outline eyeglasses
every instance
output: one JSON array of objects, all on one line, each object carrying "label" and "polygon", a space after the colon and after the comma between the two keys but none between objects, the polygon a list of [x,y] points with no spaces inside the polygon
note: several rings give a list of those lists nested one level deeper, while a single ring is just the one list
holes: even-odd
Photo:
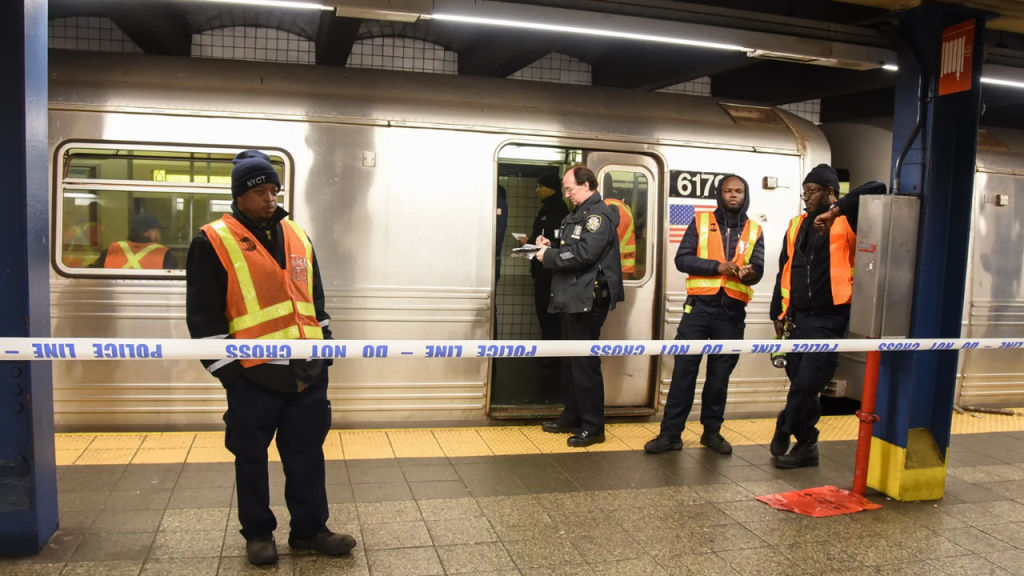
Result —
[{"label": "eyeglasses", "polygon": [[806,189],[802,191],[802,197],[805,201],[810,198],[819,193],[827,190],[827,188],[823,188],[819,187],[820,188],[816,188],[808,190]]},{"label": "eyeglasses", "polygon": [[577,185],[569,188],[565,188],[565,193],[568,194],[569,194],[576,189],[582,186],[583,185]]}]

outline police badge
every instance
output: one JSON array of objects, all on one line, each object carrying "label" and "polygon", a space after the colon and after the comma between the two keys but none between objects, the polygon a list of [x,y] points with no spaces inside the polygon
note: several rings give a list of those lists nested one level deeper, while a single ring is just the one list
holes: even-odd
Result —
[{"label": "police badge", "polygon": [[597,231],[600,227],[602,223],[602,219],[600,215],[592,215],[587,218],[585,226],[592,233]]}]

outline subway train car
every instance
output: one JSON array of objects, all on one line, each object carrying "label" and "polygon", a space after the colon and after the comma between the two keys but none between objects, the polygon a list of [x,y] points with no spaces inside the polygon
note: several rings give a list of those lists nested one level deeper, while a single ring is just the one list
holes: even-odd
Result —
[{"label": "subway train car", "polygon": [[[539,174],[583,162],[598,174],[602,193],[620,199],[633,214],[638,250],[636,269],[626,280],[626,302],[612,312],[601,335],[605,339],[673,339],[683,309],[685,277],[675,270],[673,258],[683,231],[696,213],[715,207],[714,186],[724,173],[739,173],[752,185],[750,215],[765,229],[766,271],[748,311],[746,338],[772,338],[768,310],[785,223],[801,210],[800,184],[807,169],[830,159],[829,145],[818,127],[785,111],[708,98],[518,81],[267,63],[52,51],[50,69],[51,270],[52,332],[57,337],[186,338],[184,266],[189,242],[201,226],[230,211],[230,160],[241,150],[255,148],[270,154],[282,177],[281,203],[310,234],[322,273],[334,338],[447,340],[536,338],[529,272],[524,260],[508,258],[516,241],[496,238],[497,185],[508,189],[510,232],[528,232],[538,206],[533,187]],[[553,414],[554,383],[530,360],[398,358],[348,358],[332,367],[330,395],[337,425],[398,425],[414,422],[483,422],[491,418]],[[60,430],[218,428],[226,405],[222,386],[194,360],[55,361],[55,418]],[[661,409],[668,390],[673,358],[619,357],[604,359],[609,412],[647,416]],[[730,385],[729,417],[778,411],[785,399],[787,381],[765,356],[744,356]],[[169,255],[162,267],[105,268],[107,247],[139,235],[132,218],[154,215]],[[502,268],[496,285],[496,253],[500,240]]]},{"label": "subway train car", "polygon": [[[1017,189],[1024,190],[1024,131],[986,127],[979,132],[972,216],[972,236],[966,284],[962,334],[967,338],[1020,338],[1024,333],[1024,197]],[[991,407],[1019,407],[1024,405],[1024,355],[991,350],[960,351],[956,405]],[[892,120],[887,118],[820,126],[831,143],[833,166],[848,170],[851,187],[869,180],[889,181],[892,161]],[[836,377],[834,394],[860,399],[863,386],[864,354],[844,354]]]}]

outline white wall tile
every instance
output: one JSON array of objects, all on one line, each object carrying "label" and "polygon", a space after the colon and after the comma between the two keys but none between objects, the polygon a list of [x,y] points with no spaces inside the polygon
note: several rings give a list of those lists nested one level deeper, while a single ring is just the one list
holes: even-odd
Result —
[{"label": "white wall tile", "polygon": [[515,79],[579,85],[592,85],[592,71],[590,65],[570,56],[557,53],[552,53],[508,77]]},{"label": "white wall tile", "polygon": [[213,47],[210,51],[202,49],[198,53],[193,49],[193,57],[258,61],[281,62],[308,64],[315,64],[315,43],[298,35],[274,29],[250,27],[227,27],[205,31],[192,36],[192,47]]},{"label": "white wall tile", "polygon": [[126,37],[112,21],[106,18],[69,17],[51,20],[48,25],[48,46],[55,49],[68,50],[107,52],[120,52],[141,53],[142,51],[136,44]]}]

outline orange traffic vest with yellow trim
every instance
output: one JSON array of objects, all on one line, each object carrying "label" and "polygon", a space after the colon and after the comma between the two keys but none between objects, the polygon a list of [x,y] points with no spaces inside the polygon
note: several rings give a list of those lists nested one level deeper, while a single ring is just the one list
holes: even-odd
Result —
[{"label": "orange traffic vest with yellow trim", "polygon": [[104,268],[141,269],[163,269],[163,264],[168,248],[156,243],[138,243],[121,241],[112,243],[108,248],[106,257],[104,261]]},{"label": "orange traffic vest with yellow trim", "polygon": [[[228,284],[225,315],[229,322],[229,333],[236,339],[267,339],[278,340],[323,339],[322,329],[317,319],[313,298],[313,262],[312,247],[307,235],[298,225],[289,220],[282,222],[286,267],[282,269],[275,258],[257,241],[251,238],[252,233],[229,214],[202,227],[214,248],[228,275]],[[243,367],[251,367],[270,361],[265,359],[241,359]]]},{"label": "orange traffic vest with yellow trim", "polygon": [[[690,295],[716,295],[723,287],[727,296],[748,304],[753,295],[753,289],[739,281],[738,277],[729,275],[703,276],[689,275],[686,282],[686,292]],[[721,236],[715,216],[709,212],[702,212],[695,217],[694,225],[698,227],[698,246],[697,257],[722,262],[727,260]],[[738,241],[732,262],[741,267],[749,265],[757,242],[762,233],[759,225],[748,218]]]},{"label": "orange traffic vest with yellow trim", "polygon": [[604,199],[607,205],[616,207],[620,215],[620,221],[617,229],[617,233],[619,240],[619,244],[622,273],[631,273],[635,272],[636,257],[636,245],[634,220],[631,212],[626,204],[619,200],[615,199]]},{"label": "orange traffic vest with yellow trim", "polygon": [[[856,237],[846,217],[840,215],[834,221],[829,231],[829,244],[831,289],[835,306],[851,303],[855,252]],[[781,281],[782,313],[779,317],[781,321],[785,316],[790,305],[791,282],[791,271],[797,237],[801,226],[808,214],[805,213],[791,220],[787,235],[787,261],[783,269]]]}]

